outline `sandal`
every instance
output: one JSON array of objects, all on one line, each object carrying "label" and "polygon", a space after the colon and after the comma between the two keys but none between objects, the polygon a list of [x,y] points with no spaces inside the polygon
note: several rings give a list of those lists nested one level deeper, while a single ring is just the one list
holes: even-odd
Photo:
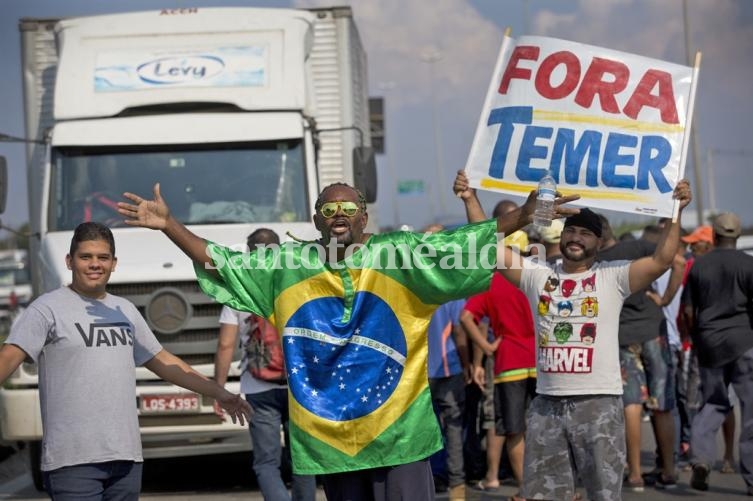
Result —
[{"label": "sandal", "polygon": [[479,480],[476,484],[472,486],[473,489],[478,490],[484,492],[496,492],[498,491],[500,487],[498,486],[490,486],[485,484],[483,480]]},{"label": "sandal", "polygon": [[720,473],[727,474],[732,474],[736,473],[736,470],[731,461],[725,460],[720,470]]}]

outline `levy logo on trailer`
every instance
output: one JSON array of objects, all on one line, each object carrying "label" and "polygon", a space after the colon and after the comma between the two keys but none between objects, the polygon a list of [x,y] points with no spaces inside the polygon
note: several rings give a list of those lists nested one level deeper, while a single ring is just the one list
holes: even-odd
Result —
[{"label": "levy logo on trailer", "polygon": [[474,187],[525,196],[547,172],[551,173],[563,193],[579,193],[587,206],[660,216],[673,216],[672,190],[683,174],[697,73],[697,69],[616,51],[546,37],[521,37],[518,41],[506,36],[498,59],[466,167],[470,183]]}]

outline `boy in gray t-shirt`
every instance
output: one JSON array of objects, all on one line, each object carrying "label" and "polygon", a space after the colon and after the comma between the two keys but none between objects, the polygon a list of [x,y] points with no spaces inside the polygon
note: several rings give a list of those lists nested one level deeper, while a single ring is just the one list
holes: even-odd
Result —
[{"label": "boy in gray t-shirt", "polygon": [[41,466],[47,491],[55,499],[95,499],[115,496],[121,499],[139,499],[142,457],[139,427],[135,404],[135,367],[142,365],[167,381],[216,399],[233,419],[243,425],[251,411],[248,403],[195,371],[187,364],[163,349],[133,304],[122,298],[106,293],[106,285],[116,264],[112,232],[105,226],[92,222],[79,225],[75,230],[66,264],[72,272],[71,285],[45,294],[33,302],[14,325],[8,338],[0,351],[0,384],[28,357],[39,365],[39,386],[43,433]]}]

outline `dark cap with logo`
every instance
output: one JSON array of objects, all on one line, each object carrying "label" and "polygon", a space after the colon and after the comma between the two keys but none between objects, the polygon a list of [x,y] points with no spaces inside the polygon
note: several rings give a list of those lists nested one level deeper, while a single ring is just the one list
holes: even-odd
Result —
[{"label": "dark cap with logo", "polygon": [[602,223],[599,215],[587,208],[581,208],[579,213],[568,217],[565,221],[564,227],[575,226],[586,228],[594,233],[599,239],[602,235]]}]

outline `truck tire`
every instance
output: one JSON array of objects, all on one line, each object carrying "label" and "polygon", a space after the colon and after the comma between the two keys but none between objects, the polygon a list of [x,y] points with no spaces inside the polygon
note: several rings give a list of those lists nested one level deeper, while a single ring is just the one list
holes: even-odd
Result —
[{"label": "truck tire", "polygon": [[43,479],[41,469],[41,441],[34,441],[29,443],[29,450],[30,470],[34,486],[39,491],[44,491]]}]

